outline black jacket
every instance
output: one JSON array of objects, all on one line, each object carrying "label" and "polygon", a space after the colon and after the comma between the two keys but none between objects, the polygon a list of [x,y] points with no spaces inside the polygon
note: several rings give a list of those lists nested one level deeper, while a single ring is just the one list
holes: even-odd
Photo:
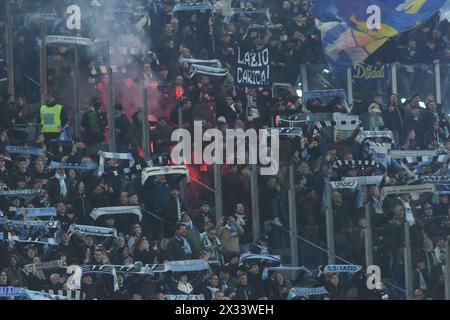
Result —
[{"label": "black jacket", "polygon": [[257,300],[258,298],[257,294],[254,288],[248,285],[247,286],[243,286],[239,284],[233,291],[235,295],[233,299],[234,300],[242,301],[249,300]]},{"label": "black jacket", "polygon": [[56,177],[52,177],[48,180],[47,185],[47,191],[49,196],[49,200],[52,205],[59,201],[61,201],[65,203],[68,203],[71,198],[72,190],[71,186],[67,179],[66,180],[67,192],[66,196],[62,196],[61,193],[60,183]]},{"label": "black jacket", "polygon": [[195,226],[199,231],[200,233],[205,232],[204,227],[205,224],[208,218],[214,225],[215,223],[215,221],[211,214],[209,213],[205,215],[203,213],[199,212],[192,220]]},{"label": "black jacket", "polygon": [[127,144],[128,131],[129,131],[130,124],[128,119],[126,115],[121,113],[120,117],[115,118],[116,132],[116,141],[117,143],[122,145]]},{"label": "black jacket", "polygon": [[166,254],[166,259],[170,261],[185,260],[187,259],[184,249],[184,245],[183,241],[178,240],[176,237],[172,237],[174,238],[170,239],[167,245]]}]

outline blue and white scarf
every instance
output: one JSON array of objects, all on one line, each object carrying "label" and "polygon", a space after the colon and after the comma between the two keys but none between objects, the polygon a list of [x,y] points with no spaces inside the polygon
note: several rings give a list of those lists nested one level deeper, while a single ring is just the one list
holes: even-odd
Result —
[{"label": "blue and white scarf", "polygon": [[205,299],[203,295],[165,295],[165,300],[178,301],[198,301],[205,300]]},{"label": "blue and white scarf", "polygon": [[25,297],[31,300],[36,300],[40,301],[45,300],[68,300],[68,298],[64,296],[56,295],[28,290],[24,288],[10,287],[0,287],[0,297]]},{"label": "blue and white scarf", "polygon": [[388,145],[389,143],[391,147],[392,145],[393,137],[393,133],[390,131],[361,131],[357,137],[356,137],[355,141],[361,144],[362,143],[366,140],[380,138],[384,139],[389,140],[389,141],[386,146],[390,146]]},{"label": "blue and white scarf", "polygon": [[58,245],[55,240],[54,238],[34,237],[33,237],[13,236],[9,234],[8,236],[8,240],[14,242],[24,243],[41,244],[53,246],[57,246]]},{"label": "blue and white scarf", "polygon": [[190,69],[189,76],[191,78],[193,78],[196,74],[200,74],[214,76],[223,77],[227,76],[228,72],[226,69],[222,68],[213,67],[196,64],[192,64]]},{"label": "blue and white scarf", "polygon": [[428,183],[439,184],[443,185],[450,184],[450,176],[426,176],[422,177],[423,182]]},{"label": "blue and white scarf", "polygon": [[182,261],[169,261],[167,264],[169,268],[170,271],[175,272],[193,272],[207,270],[209,269],[209,265],[207,261],[201,260],[186,260]]},{"label": "blue and white scarf", "polygon": [[88,235],[102,237],[112,237],[117,238],[117,230],[114,228],[109,228],[93,226],[81,225],[71,225],[68,231],[71,234],[78,232],[83,233],[81,234]]},{"label": "blue and white scarf", "polygon": [[83,171],[92,171],[97,169],[97,165],[94,163],[78,164],[64,163],[64,164],[57,162],[52,161],[49,166],[48,168],[51,169],[51,170],[60,168],[62,166],[66,169],[71,169]]},{"label": "blue and white scarf", "polygon": [[56,209],[52,207],[50,208],[17,208],[16,213],[16,217],[21,216],[19,215],[25,216],[31,218],[33,218],[40,217],[38,218],[47,217],[53,218],[56,217]]},{"label": "blue and white scarf", "polygon": [[295,123],[302,123],[311,121],[311,117],[305,114],[301,113],[299,114],[292,115],[286,116],[278,116],[278,122]]},{"label": "blue and white scarf", "polygon": [[436,186],[432,184],[424,184],[420,185],[412,185],[400,186],[384,187],[381,191],[381,197],[383,200],[386,196],[393,195],[397,195],[411,193],[436,193]]},{"label": "blue and white scarf", "polygon": [[0,287],[0,297],[21,297],[25,295],[26,293],[26,289],[22,288],[12,287]]},{"label": "blue and white scarf", "polygon": [[153,158],[149,160],[143,165],[139,164],[139,163],[135,165],[130,167],[120,168],[113,170],[112,173],[115,176],[119,176],[133,174],[137,175],[142,173],[141,172],[146,168],[152,167],[151,168],[163,166],[170,164],[171,156],[169,153],[165,153],[153,157]]},{"label": "blue and white scarf", "polygon": [[437,185],[436,186],[437,192],[439,195],[450,194],[450,185],[448,184],[439,184]]},{"label": "blue and white scarf", "polygon": [[22,197],[24,198],[33,197],[37,195],[42,193],[42,190],[40,189],[18,189],[16,190],[4,190],[0,191],[0,195],[3,195],[7,197]]},{"label": "blue and white scarf", "polygon": [[[291,127],[289,128],[270,128],[266,129],[267,136],[263,136],[263,140],[267,140],[267,137],[278,136],[290,136],[294,135],[298,137],[300,140],[300,148],[301,148],[300,152],[302,152],[305,150],[303,130],[301,128],[297,127]],[[305,157],[306,156],[302,153],[304,159]]]},{"label": "blue and white scarf", "polygon": [[43,292],[32,291],[30,290],[26,290],[26,295],[30,300],[37,301],[46,301],[65,300],[70,300],[68,297],[64,296],[51,294]]},{"label": "blue and white scarf", "polygon": [[178,165],[180,166],[174,166],[154,167],[150,167],[143,169],[142,174],[142,185],[144,185],[148,178],[151,177],[159,175],[169,175],[178,174],[186,176],[189,180],[189,171],[186,166]]},{"label": "blue and white scarf", "polygon": [[6,148],[6,152],[10,154],[14,154],[29,155],[39,156],[43,154],[43,150],[39,148],[28,147],[16,146],[7,146]]},{"label": "blue and white scarf", "polygon": [[[86,294],[83,292],[79,290],[44,290],[43,292],[53,297],[58,297],[65,298],[69,300],[85,300]],[[57,299],[55,300],[59,300],[61,299]]]},{"label": "blue and white scarf", "polygon": [[345,166],[349,166],[358,167],[362,169],[362,170],[367,169],[375,168],[379,168],[379,163],[378,161],[364,160],[335,160],[333,164],[333,169],[337,169],[342,167]]},{"label": "blue and white scarf", "polygon": [[118,291],[119,287],[117,279],[117,275],[116,270],[114,266],[106,265],[83,265],[82,267],[81,265],[82,273],[84,274],[91,273],[108,274],[112,276],[113,277],[114,285],[114,291]]},{"label": "blue and white scarf", "polygon": [[94,209],[90,215],[90,216],[95,222],[100,216],[110,215],[131,214],[136,215],[139,219],[140,222],[142,219],[142,215],[140,207],[136,206],[119,206],[117,207],[110,207],[98,208]]},{"label": "blue and white scarf", "polygon": [[183,242],[183,248],[186,255],[188,255],[192,254],[192,249],[189,243],[185,238],[178,236],[176,236],[176,239]]},{"label": "blue and white scarf", "polygon": [[206,231],[202,236],[202,242],[205,249],[206,250],[211,252],[211,258],[217,260],[219,260],[219,254],[216,249],[212,248],[215,246],[220,246],[221,244],[221,242],[219,238],[217,236],[212,242],[207,235]]},{"label": "blue and white scarf", "polygon": [[24,221],[12,220],[8,220],[3,217],[0,217],[0,225],[3,225],[8,229],[16,230],[20,231],[22,230],[27,231],[30,229],[38,230],[42,232],[47,232],[51,229],[57,229],[59,225],[59,221]]},{"label": "blue and white scarf", "polygon": [[361,186],[366,185],[380,185],[382,182],[384,178],[384,176],[360,176],[356,177],[343,177],[342,181],[349,182],[355,182],[359,185]]},{"label": "blue and white scarf", "polygon": [[355,273],[361,270],[362,268],[361,266],[353,265],[327,265],[324,270],[325,273],[347,273],[345,272]]},{"label": "blue and white scarf", "polygon": [[280,256],[268,255],[255,254],[245,253],[247,254],[242,254],[240,258],[240,264],[244,264],[246,262],[250,260],[265,260],[281,264],[281,260]]},{"label": "blue and white scarf", "polygon": [[291,300],[296,297],[300,296],[302,297],[306,297],[314,295],[323,295],[328,294],[328,291],[323,287],[318,287],[314,288],[294,288],[289,292],[287,300]]},{"label": "blue and white scarf", "polygon": [[44,270],[53,269],[66,268],[67,266],[66,262],[62,260],[56,260],[58,261],[42,262],[44,263],[34,264],[28,264],[23,267],[23,272],[28,275],[38,270]]},{"label": "blue and white scarf", "polygon": [[59,181],[60,187],[60,195],[64,197],[66,196],[68,192],[66,182],[65,184],[65,179],[67,178],[65,174],[61,175],[57,173],[56,175],[55,173],[55,178]]}]

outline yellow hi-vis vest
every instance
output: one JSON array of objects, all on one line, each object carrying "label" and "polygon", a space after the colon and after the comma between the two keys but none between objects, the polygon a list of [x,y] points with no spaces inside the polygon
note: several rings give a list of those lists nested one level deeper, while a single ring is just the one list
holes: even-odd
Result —
[{"label": "yellow hi-vis vest", "polygon": [[63,106],[58,104],[53,107],[49,107],[45,105],[41,106],[40,110],[41,122],[41,133],[60,133],[61,129],[61,113]]}]

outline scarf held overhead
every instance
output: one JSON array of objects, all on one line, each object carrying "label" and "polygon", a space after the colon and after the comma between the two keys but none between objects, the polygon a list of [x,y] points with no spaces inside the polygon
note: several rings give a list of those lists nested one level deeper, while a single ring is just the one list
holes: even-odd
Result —
[{"label": "scarf held overhead", "polygon": [[101,151],[99,154],[100,157],[99,162],[98,172],[98,176],[102,176],[104,172],[104,165],[105,159],[129,160],[129,167],[133,167],[135,162],[134,157],[130,154],[132,153],[123,153],[103,152]]},{"label": "scarf held overhead", "polygon": [[117,207],[110,207],[98,208],[94,209],[90,215],[90,216],[95,222],[100,216],[110,215],[131,214],[136,215],[139,219],[140,222],[142,219],[142,215],[140,207],[136,206],[119,206]]}]

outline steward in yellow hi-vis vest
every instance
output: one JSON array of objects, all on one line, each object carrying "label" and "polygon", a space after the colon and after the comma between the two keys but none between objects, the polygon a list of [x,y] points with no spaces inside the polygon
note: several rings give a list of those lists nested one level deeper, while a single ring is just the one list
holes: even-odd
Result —
[{"label": "steward in yellow hi-vis vest", "polygon": [[59,133],[61,130],[61,113],[63,108],[62,105],[57,104],[52,107],[45,105],[41,106],[40,112],[41,120],[41,133]]},{"label": "steward in yellow hi-vis vest", "polygon": [[63,106],[56,103],[55,97],[50,93],[46,98],[46,104],[41,106],[39,116],[39,122],[41,126],[41,132],[44,136],[47,143],[48,142],[53,139],[57,139],[61,132],[63,127],[67,124],[68,120],[66,113]]}]

